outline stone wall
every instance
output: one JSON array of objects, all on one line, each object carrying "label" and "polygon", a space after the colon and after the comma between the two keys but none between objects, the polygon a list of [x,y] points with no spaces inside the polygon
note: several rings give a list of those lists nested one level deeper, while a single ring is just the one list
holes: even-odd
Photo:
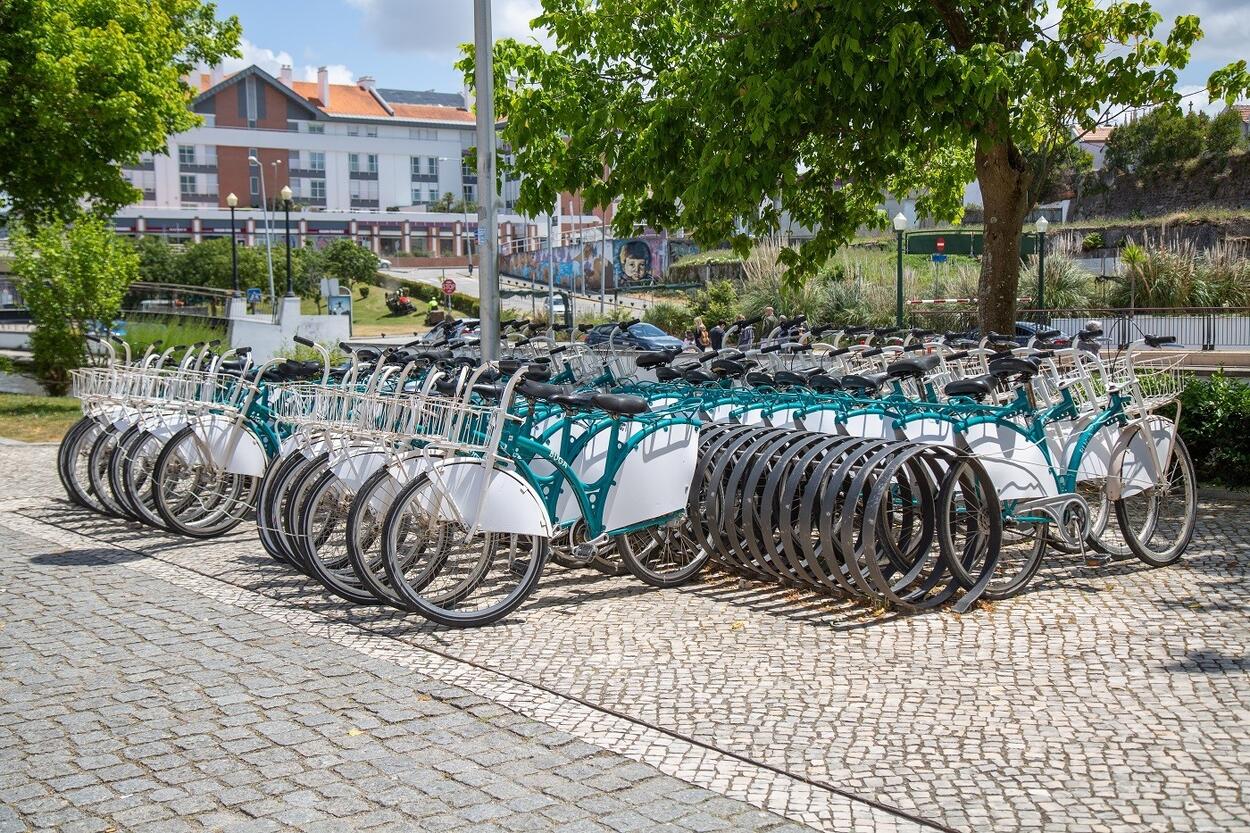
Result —
[{"label": "stone wall", "polygon": [[1104,173],[1097,183],[1083,187],[1071,208],[1069,219],[1076,221],[1095,217],[1112,218],[1155,217],[1181,212],[1217,208],[1237,210],[1250,210],[1250,153],[1219,160],[1208,160],[1162,172],[1119,174]]}]

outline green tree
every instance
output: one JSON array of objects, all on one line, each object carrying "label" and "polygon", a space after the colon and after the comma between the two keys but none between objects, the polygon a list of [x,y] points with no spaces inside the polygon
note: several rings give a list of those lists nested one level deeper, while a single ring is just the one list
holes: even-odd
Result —
[{"label": "green tree", "polygon": [[719,321],[729,323],[734,321],[740,309],[738,294],[732,282],[725,280],[709,282],[706,287],[695,292],[691,302],[691,309],[694,314],[702,317],[709,328]]},{"label": "green tree", "polygon": [[62,395],[68,389],[71,370],[82,365],[85,355],[85,335],[93,321],[109,325],[118,314],[126,288],[139,276],[139,257],[132,245],[116,235],[109,223],[95,217],[81,215],[69,226],[58,221],[36,226],[29,232],[20,231],[13,236],[14,272],[19,276],[18,289],[28,308],[36,325],[30,339],[36,375],[51,394]]},{"label": "green tree", "polygon": [[124,179],[117,165],[137,162],[143,152],[165,152],[167,136],[195,127],[201,119],[187,109],[194,92],[182,79],[197,63],[217,63],[224,55],[236,55],[241,28],[236,18],[216,20],[214,5],[193,0],[6,0],[0,4],[0,147],[0,203],[29,222],[74,216],[82,199],[104,214],[138,199],[139,192]]},{"label": "green tree", "polygon": [[[173,282],[187,285],[212,287],[222,289],[233,289],[230,240],[226,238],[213,238],[197,244],[188,245],[176,259]],[[251,286],[268,286],[267,263],[263,248],[239,245],[237,249],[240,289],[244,290]],[[285,249],[279,248],[274,251],[275,283],[285,284]],[[299,275],[299,266],[293,266],[293,274]]]},{"label": "green tree", "polygon": [[[990,3],[971,0],[786,0],[685,0],[679,6],[643,0],[544,0],[536,22],[555,47],[503,39],[495,45],[496,109],[520,184],[519,212],[541,214],[561,190],[581,189],[589,205],[615,204],[614,225],[621,234],[637,224],[690,231],[704,246],[729,239],[741,253],[755,240],[780,231],[782,205],[795,224],[816,230],[813,240],[784,257],[801,271],[811,272],[860,226],[886,223],[877,208],[883,192],[921,194],[931,214],[955,214],[964,185],[974,174],[983,194],[986,226],[979,290],[980,326],[1002,330],[1013,325],[1020,269],[1020,236],[1049,164],[1078,133],[1108,121],[1126,107],[1178,101],[1177,74],[1202,34],[1196,16],[1181,16],[1158,38],[1161,17],[1145,2],[1065,0],[1052,10],[1048,2]],[[1245,61],[1215,71],[1207,84],[1213,96],[1232,98],[1250,85]],[[472,50],[458,64],[471,80]]]},{"label": "green tree", "polygon": [[1209,129],[1209,120],[1204,113],[1183,113],[1179,106],[1169,105],[1157,108],[1135,121],[1119,126],[1111,133],[1106,146],[1106,164],[1110,169],[1122,171],[1148,170],[1178,164],[1198,157],[1203,151]]},{"label": "green tree", "polygon": [[162,283],[175,283],[179,280],[177,272],[179,255],[162,236],[146,235],[134,243],[139,259],[139,278],[144,281]]},{"label": "green tree", "polygon": [[1231,109],[1227,109],[1211,119],[1207,125],[1205,140],[1205,151],[1209,156],[1218,157],[1225,156],[1238,147],[1244,144],[1241,131],[1242,123],[1240,113]]},{"label": "green tree", "polygon": [[368,282],[376,282],[379,259],[372,252],[350,240],[338,238],[320,252],[322,268],[325,275],[345,281],[350,289],[352,284],[357,281]]}]

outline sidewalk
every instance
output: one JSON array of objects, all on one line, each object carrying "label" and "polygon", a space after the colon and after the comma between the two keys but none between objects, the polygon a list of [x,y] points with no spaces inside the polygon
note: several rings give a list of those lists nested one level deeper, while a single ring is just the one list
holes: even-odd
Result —
[{"label": "sidewalk", "polygon": [[0,829],[160,830],[738,830],[987,831],[1250,830],[1245,810],[1250,788],[1250,549],[1244,529],[1245,497],[1209,495],[1190,556],[1180,566],[1151,571],[1131,562],[1091,574],[1061,555],[1047,565],[1035,592],[963,615],[880,616],[853,605],[713,576],[691,588],[656,592],[631,581],[552,567],[536,595],[509,621],[476,631],[445,631],[390,611],[349,607],[262,554],[251,529],[211,542],[186,541],[71,509],[59,499],[51,447],[0,447],[6,509],[0,520],[0,805]]}]

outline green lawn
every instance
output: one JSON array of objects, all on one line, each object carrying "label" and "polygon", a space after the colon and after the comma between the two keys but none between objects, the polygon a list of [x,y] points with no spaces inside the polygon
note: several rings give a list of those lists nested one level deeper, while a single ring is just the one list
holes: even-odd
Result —
[{"label": "green lawn", "polygon": [[[416,312],[404,315],[395,315],[387,309],[385,301],[386,288],[371,285],[369,297],[361,299],[358,287],[353,293],[353,332],[356,336],[401,335],[428,330],[425,320],[428,304],[415,298],[413,300]],[[306,314],[317,314],[317,306],[312,300],[302,299],[301,310]],[[320,312],[325,312],[324,303]]]},{"label": "green lawn", "polygon": [[15,394],[0,393],[0,437],[29,442],[59,442],[67,429],[82,416],[80,401],[69,397],[45,397]]}]

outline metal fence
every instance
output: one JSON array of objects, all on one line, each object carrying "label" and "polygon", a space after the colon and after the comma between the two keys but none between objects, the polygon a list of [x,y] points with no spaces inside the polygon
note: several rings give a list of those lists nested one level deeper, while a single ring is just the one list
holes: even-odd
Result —
[{"label": "metal fence", "polygon": [[[1068,336],[1074,335],[1091,321],[1098,321],[1102,327],[1106,343],[1120,347],[1141,338],[1143,334],[1174,336],[1179,345],[1192,349],[1205,350],[1250,348],[1250,308],[1222,308],[1170,308],[1148,309],[1086,308],[1062,310],[1019,310],[1017,317],[1018,321],[1049,326]],[[939,332],[968,332],[977,327],[977,309],[970,307],[913,307],[906,311],[907,326],[921,327]]]}]

